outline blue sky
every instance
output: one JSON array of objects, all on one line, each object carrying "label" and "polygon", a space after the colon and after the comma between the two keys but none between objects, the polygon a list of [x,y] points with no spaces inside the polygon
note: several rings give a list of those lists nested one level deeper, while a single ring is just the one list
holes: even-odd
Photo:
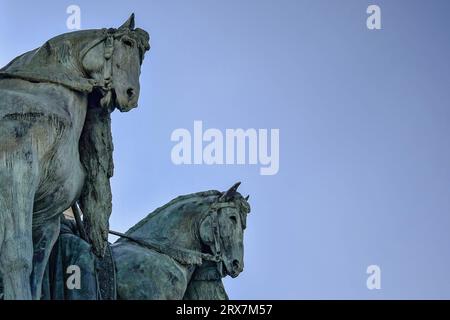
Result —
[{"label": "blue sky", "polygon": [[[132,12],[136,12],[136,24],[151,33],[152,47],[142,67],[140,107],[132,112],[113,116],[115,174],[113,180],[113,209],[111,227],[124,232],[151,211],[180,194],[212,189],[224,190],[237,181],[242,181],[242,193],[250,194],[252,209],[245,237],[245,270],[238,278],[225,280],[231,299],[305,299],[450,298],[450,249],[450,141],[449,110],[450,56],[448,18],[450,1],[370,1],[358,0],[334,1],[203,0],[179,1],[40,1],[38,6],[22,0],[0,0],[0,65],[4,65],[17,55],[39,46],[55,35],[66,32],[66,8],[72,4],[80,5],[82,29],[118,27]],[[197,165],[175,166],[170,157],[172,147],[171,134],[175,129],[186,128],[192,132],[194,120],[202,120],[205,128],[280,129],[280,169],[277,175],[261,176],[256,165]],[[371,31],[366,28],[366,9],[372,3],[381,7],[382,30]],[[381,267],[381,290],[367,290],[366,285],[366,267],[373,264]]]}]

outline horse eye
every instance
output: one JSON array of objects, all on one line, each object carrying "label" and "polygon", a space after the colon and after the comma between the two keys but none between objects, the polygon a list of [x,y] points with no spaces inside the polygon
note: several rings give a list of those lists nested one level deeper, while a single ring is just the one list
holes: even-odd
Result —
[{"label": "horse eye", "polygon": [[135,46],[134,45],[133,41],[129,39],[123,39],[123,43],[128,46],[131,47]]},{"label": "horse eye", "polygon": [[236,216],[230,216],[230,220],[231,219],[233,223],[237,223],[237,219]]}]

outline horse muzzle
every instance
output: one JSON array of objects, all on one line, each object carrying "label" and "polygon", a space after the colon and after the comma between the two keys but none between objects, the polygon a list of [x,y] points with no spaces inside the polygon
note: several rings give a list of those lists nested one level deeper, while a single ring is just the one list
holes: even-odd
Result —
[{"label": "horse muzzle", "polygon": [[139,90],[132,87],[129,87],[120,94],[116,90],[115,102],[118,110],[122,112],[127,112],[137,107],[138,103],[139,95]]},{"label": "horse muzzle", "polygon": [[233,278],[236,278],[243,270],[243,263],[236,259],[234,259],[231,263],[229,262],[223,261],[224,269],[226,270],[226,274],[227,274]]}]

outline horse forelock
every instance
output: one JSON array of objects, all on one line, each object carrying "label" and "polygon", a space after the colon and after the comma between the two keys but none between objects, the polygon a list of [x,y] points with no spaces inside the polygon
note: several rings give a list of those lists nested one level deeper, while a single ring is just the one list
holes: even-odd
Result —
[{"label": "horse forelock", "polygon": [[236,193],[233,197],[232,201],[234,201],[237,205],[243,228],[244,230],[246,227],[246,223],[247,215],[250,213],[251,209],[250,205],[246,199],[238,192],[236,192]]},{"label": "horse forelock", "polygon": [[132,36],[134,37],[138,44],[140,54],[141,64],[143,60],[145,52],[149,50],[150,50],[151,45],[150,44],[150,37],[148,33],[144,30],[139,28],[134,29],[136,30],[131,31]]},{"label": "horse forelock", "polygon": [[150,38],[149,34],[145,30],[138,28],[132,30],[128,29],[117,29],[112,28],[108,29],[104,29],[104,32],[116,38],[120,38],[126,35],[136,41],[139,51],[141,64],[142,64],[144,57],[146,51],[150,50]]}]

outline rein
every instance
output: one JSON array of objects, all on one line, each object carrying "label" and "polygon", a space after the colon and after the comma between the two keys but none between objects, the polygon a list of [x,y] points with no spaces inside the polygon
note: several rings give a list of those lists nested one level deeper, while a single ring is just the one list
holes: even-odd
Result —
[{"label": "rein", "polygon": [[159,253],[167,255],[176,260],[183,265],[185,262],[179,260],[175,257],[171,256],[168,252],[173,251],[179,251],[186,254],[199,258],[199,260],[205,260],[215,262],[222,262],[222,257],[215,255],[210,254],[188,249],[171,246],[164,244],[130,236],[113,230],[109,230],[109,233],[132,241],[148,249],[153,250]]}]

